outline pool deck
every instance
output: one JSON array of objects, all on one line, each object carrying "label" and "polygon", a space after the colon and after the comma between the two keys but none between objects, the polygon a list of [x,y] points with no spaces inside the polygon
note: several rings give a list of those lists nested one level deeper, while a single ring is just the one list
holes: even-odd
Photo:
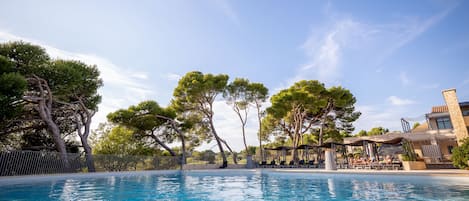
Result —
[{"label": "pool deck", "polygon": [[410,171],[396,170],[376,170],[354,169],[340,169],[335,171],[333,170],[316,169],[286,168],[277,169],[275,168],[270,169],[261,169],[276,172],[282,172],[289,173],[287,172],[296,173],[315,173],[338,174],[355,174],[378,175],[408,175],[431,176],[446,176],[463,177],[467,177],[469,180],[469,170],[451,169],[427,170],[414,170]]}]

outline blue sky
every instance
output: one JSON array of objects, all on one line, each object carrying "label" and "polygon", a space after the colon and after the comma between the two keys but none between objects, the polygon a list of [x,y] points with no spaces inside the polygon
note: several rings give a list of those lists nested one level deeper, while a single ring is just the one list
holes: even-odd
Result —
[{"label": "blue sky", "polygon": [[[373,1],[228,1],[222,0],[178,1],[20,1],[2,2],[0,9],[0,42],[12,40],[23,40],[44,46],[54,58],[78,59],[90,64],[96,64],[100,68],[105,86],[99,91],[103,96],[103,102],[94,120],[94,125],[104,121],[107,113],[151,98],[166,106],[179,77],[189,71],[198,70],[207,73],[226,73],[232,78],[241,77],[263,83],[274,93],[301,79],[317,79],[329,86],[340,85],[351,90],[357,98],[357,109],[363,113],[356,125],[357,130],[380,126],[400,131],[400,117],[423,121],[423,114],[428,113],[433,105],[445,104],[440,91],[449,88],[456,88],[460,102],[469,99],[469,1],[395,1],[384,3]],[[241,132],[235,115],[221,100],[216,103],[216,129],[237,150],[242,149]],[[248,125],[248,144],[257,144],[256,137],[257,123],[253,114]]]}]

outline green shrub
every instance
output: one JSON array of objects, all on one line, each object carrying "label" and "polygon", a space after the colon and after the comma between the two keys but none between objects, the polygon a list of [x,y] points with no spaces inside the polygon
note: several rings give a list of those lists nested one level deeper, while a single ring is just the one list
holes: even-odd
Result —
[{"label": "green shrub", "polygon": [[459,168],[464,169],[468,168],[469,166],[468,162],[469,160],[469,138],[466,138],[462,140],[462,144],[460,146],[456,147],[453,149],[452,158],[453,165]]}]

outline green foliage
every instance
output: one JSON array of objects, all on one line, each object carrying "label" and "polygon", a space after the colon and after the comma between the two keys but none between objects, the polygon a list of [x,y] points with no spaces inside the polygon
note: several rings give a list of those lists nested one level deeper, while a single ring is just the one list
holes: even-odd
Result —
[{"label": "green foliage", "polygon": [[[224,97],[229,105],[231,105],[238,116],[241,122],[243,138],[245,147],[245,153],[250,154],[246,141],[246,137],[245,128],[247,122],[248,114],[248,110],[251,104],[255,106],[258,112],[259,117],[260,109],[262,103],[267,97],[268,90],[262,84],[258,83],[250,83],[249,80],[241,78],[237,78],[227,86],[223,94]],[[260,116],[258,121],[261,121]],[[261,129],[261,126],[258,127]]]},{"label": "green foliage", "polygon": [[368,131],[362,130],[355,135],[362,136],[368,136],[381,135],[385,134],[389,132],[389,129],[381,127],[376,127],[372,128]]},{"label": "green foliage", "polygon": [[136,131],[144,134],[165,126],[167,127],[166,120],[157,117],[156,115],[166,116],[170,118],[175,118],[175,113],[171,109],[167,109],[160,107],[158,103],[154,101],[143,101],[137,105],[131,106],[127,109],[121,109],[115,112],[108,114],[107,117],[109,121],[135,129]]},{"label": "green foliage", "polygon": [[203,161],[207,161],[210,164],[215,164],[216,156],[217,154],[211,150],[204,150],[206,151],[196,152],[193,153],[193,157],[197,160]]},{"label": "green foliage", "polygon": [[101,96],[97,94],[97,90],[104,84],[99,77],[100,73],[96,66],[87,65],[79,61],[56,60],[52,62],[50,68],[42,73],[48,82],[51,89],[54,93],[54,96],[62,101],[69,102],[74,102],[79,100],[83,101],[86,107],[91,110],[96,110],[98,105],[101,101]]},{"label": "green foliage", "polygon": [[461,141],[461,145],[457,147],[453,148],[452,155],[452,159],[453,165],[459,168],[464,169],[465,169],[469,168],[469,138],[466,138]]},{"label": "green foliage", "polygon": [[412,129],[414,129],[421,125],[419,122],[415,122],[413,125]]},{"label": "green foliage", "polygon": [[16,73],[2,73],[0,76],[0,124],[1,124],[0,128],[7,124],[6,122],[11,119],[19,115],[23,108],[20,102],[22,100],[22,96],[27,87],[27,83],[24,77]]},{"label": "green foliage", "polygon": [[[323,138],[329,138],[340,139],[349,134],[353,129],[352,123],[360,116],[360,113],[355,111],[354,105],[356,101],[354,96],[347,90],[341,87],[333,87],[326,89],[323,84],[315,80],[303,80],[296,83],[288,89],[283,90],[272,96],[271,100],[272,106],[267,109],[268,115],[263,121],[263,128],[268,132],[283,131],[276,134],[286,134],[293,140],[300,139],[303,134],[309,131],[318,135],[319,142]],[[318,130],[313,130],[313,125],[317,125],[321,122],[324,122],[324,136],[320,136]]]},{"label": "green foliage", "polygon": [[134,138],[134,131],[130,129],[126,128],[122,126],[117,126],[108,131],[105,131],[101,137],[95,142],[95,146],[93,150],[93,154],[118,155],[153,155],[157,153],[154,148],[144,141]]},{"label": "green foliage", "polygon": [[367,131],[363,130],[361,130],[356,134],[359,136],[368,136],[368,135]]},{"label": "green foliage", "polygon": [[220,75],[204,74],[197,71],[192,72],[189,72],[180,79],[173,93],[172,107],[180,116],[192,118],[191,116],[197,116],[194,118],[200,118],[202,124],[207,123],[209,124],[211,133],[217,142],[221,154],[225,163],[226,161],[226,157],[222,147],[221,140],[216,131],[213,122],[214,113],[213,108],[213,104],[217,96],[225,90],[229,76],[221,74]]},{"label": "green foliage", "polygon": [[228,79],[228,75],[220,75],[204,74],[198,71],[194,71],[188,73],[179,80],[178,85],[175,89],[173,94],[174,98],[172,102],[174,108],[178,111],[188,111],[202,113],[206,115],[213,116],[212,105],[216,98],[218,94],[222,93],[225,89]]},{"label": "green foliage", "polygon": [[10,59],[14,63],[13,67],[13,71],[25,76],[28,76],[32,74],[39,74],[43,69],[49,65],[50,59],[45,51],[42,47],[34,45],[21,41],[14,41],[16,42],[11,42],[0,44],[0,55]]},{"label": "green foliage", "polygon": [[403,152],[404,152],[402,156],[402,160],[405,161],[417,161],[417,156],[415,152],[411,142],[407,140],[403,140],[402,144]]}]

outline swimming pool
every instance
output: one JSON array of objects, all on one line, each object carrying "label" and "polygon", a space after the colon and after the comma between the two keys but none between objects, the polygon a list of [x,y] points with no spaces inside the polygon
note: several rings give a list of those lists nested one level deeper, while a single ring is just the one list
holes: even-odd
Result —
[{"label": "swimming pool", "polygon": [[445,177],[414,176],[367,175],[345,174],[310,173],[285,173],[273,171],[250,170],[215,170],[213,171],[168,171],[84,174],[74,174],[58,176],[37,176],[0,179],[0,200],[469,200],[469,181],[463,178]]}]

